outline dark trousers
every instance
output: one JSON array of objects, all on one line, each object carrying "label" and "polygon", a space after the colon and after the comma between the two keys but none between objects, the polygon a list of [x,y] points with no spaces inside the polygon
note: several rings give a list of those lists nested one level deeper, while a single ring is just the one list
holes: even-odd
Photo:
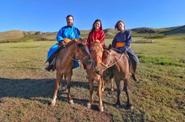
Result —
[{"label": "dark trousers", "polygon": [[137,64],[139,63],[139,60],[137,56],[134,51],[130,48],[128,48],[127,51],[127,53],[129,57],[129,61],[132,67],[133,73],[135,73],[137,68]]},{"label": "dark trousers", "polygon": [[139,63],[139,61],[138,57],[135,53],[131,48],[128,48],[127,51],[128,55],[130,59],[137,63]]}]

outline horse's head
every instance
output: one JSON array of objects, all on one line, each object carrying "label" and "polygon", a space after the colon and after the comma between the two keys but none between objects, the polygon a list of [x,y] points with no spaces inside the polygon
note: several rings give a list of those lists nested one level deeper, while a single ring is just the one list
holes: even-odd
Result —
[{"label": "horse's head", "polygon": [[88,64],[91,60],[91,59],[88,47],[87,46],[87,39],[80,39],[76,41],[76,45],[77,49],[75,53],[75,58],[81,60],[83,64]]},{"label": "horse's head", "polygon": [[104,49],[103,54],[102,63],[104,63],[106,65],[110,64],[111,60],[111,50],[107,49]]},{"label": "horse's head", "polygon": [[95,51],[96,52],[103,52],[103,48],[101,43],[98,41],[94,41],[96,42],[92,42],[91,45],[91,50]]},{"label": "horse's head", "polygon": [[114,53],[112,49],[111,50],[112,46],[110,44],[108,48],[104,48],[102,59],[102,62],[106,65],[107,65],[111,64],[113,57],[113,53]]},{"label": "horse's head", "polygon": [[97,65],[102,62],[103,49],[102,44],[98,41],[93,42],[91,43],[90,52],[93,59],[96,65]]},{"label": "horse's head", "polygon": [[111,67],[111,66],[115,60],[114,53],[114,51],[112,49],[108,48],[104,48],[102,60],[102,63],[99,63],[101,64],[96,67],[97,71],[99,74],[103,74],[103,73],[107,68]]}]

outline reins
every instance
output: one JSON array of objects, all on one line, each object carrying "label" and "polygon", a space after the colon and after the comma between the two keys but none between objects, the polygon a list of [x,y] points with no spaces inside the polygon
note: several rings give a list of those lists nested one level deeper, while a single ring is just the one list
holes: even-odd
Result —
[{"label": "reins", "polygon": [[113,66],[118,63],[124,54],[125,53],[121,54],[121,55],[118,60],[117,60],[111,64],[109,64],[105,65],[102,61],[101,64],[106,68],[102,71],[104,71],[109,68]]}]

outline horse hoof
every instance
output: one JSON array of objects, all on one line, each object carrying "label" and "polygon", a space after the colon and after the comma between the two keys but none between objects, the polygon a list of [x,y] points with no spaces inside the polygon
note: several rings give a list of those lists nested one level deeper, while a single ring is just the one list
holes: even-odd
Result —
[{"label": "horse hoof", "polygon": [[74,105],[74,101],[73,100],[69,100],[69,104]]},{"label": "horse hoof", "polygon": [[91,103],[87,103],[87,108],[90,109],[91,109]]},{"label": "horse hoof", "polygon": [[134,110],[134,107],[132,106],[131,105],[130,110]]},{"label": "horse hoof", "polygon": [[133,104],[128,104],[127,103],[126,108],[132,110],[135,108],[131,105]]},{"label": "horse hoof", "polygon": [[50,101],[50,106],[54,107],[56,103],[56,101],[52,101],[51,103]]},{"label": "horse hoof", "polygon": [[63,86],[61,90],[64,92],[68,91],[67,90],[67,85],[65,86]]},{"label": "horse hoof", "polygon": [[105,110],[103,109],[105,108],[101,107],[99,108],[100,112],[103,112]]},{"label": "horse hoof", "polygon": [[118,104],[116,104],[116,108],[120,108],[120,105]]}]

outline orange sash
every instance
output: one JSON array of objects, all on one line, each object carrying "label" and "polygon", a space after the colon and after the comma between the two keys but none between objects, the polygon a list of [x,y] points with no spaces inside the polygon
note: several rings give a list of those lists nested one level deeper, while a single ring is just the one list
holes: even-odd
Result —
[{"label": "orange sash", "polygon": [[72,39],[64,38],[64,43],[66,43],[66,44],[70,42],[71,40]]},{"label": "orange sash", "polygon": [[125,42],[116,42],[116,48],[123,47],[125,46]]}]

